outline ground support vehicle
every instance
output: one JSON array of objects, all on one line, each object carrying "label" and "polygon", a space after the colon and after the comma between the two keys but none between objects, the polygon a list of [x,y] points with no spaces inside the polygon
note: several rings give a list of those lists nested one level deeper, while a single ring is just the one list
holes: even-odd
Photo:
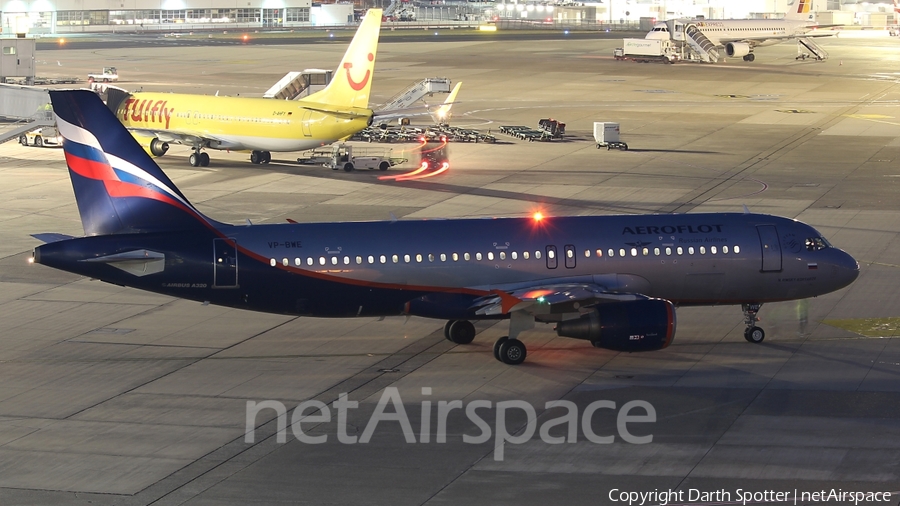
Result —
[{"label": "ground support vehicle", "polygon": [[628,146],[625,142],[621,142],[619,136],[620,132],[618,123],[608,122],[594,122],[594,137],[598,149],[605,146],[607,150],[616,149],[624,151],[628,150]]},{"label": "ground support vehicle", "polygon": [[356,169],[366,168],[371,170],[376,169],[384,171],[393,166],[405,163],[408,159],[400,157],[391,157],[391,150],[377,152],[369,150],[354,155],[353,146],[343,143],[334,145],[330,148],[312,150],[296,160],[299,164],[310,165],[321,165],[335,170],[342,169],[348,173]]}]

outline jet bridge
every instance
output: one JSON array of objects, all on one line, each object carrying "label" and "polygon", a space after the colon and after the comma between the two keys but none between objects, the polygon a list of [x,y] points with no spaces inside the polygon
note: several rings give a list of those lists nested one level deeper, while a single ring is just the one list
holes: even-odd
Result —
[{"label": "jet bridge", "polygon": [[798,56],[795,58],[804,60],[808,58],[813,58],[820,61],[826,60],[829,56],[825,49],[818,45],[810,37],[802,37],[797,39]]}]

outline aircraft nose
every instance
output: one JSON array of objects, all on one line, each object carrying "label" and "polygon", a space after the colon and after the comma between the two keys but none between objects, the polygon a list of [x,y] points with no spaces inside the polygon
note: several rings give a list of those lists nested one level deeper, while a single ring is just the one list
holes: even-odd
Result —
[{"label": "aircraft nose", "polygon": [[837,255],[834,261],[834,265],[841,282],[841,287],[847,286],[856,280],[859,275],[859,264],[851,255],[841,250],[836,250]]}]

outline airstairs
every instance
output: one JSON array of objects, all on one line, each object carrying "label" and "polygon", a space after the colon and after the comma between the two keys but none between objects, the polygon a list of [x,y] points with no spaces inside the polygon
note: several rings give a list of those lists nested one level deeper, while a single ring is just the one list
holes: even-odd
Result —
[{"label": "airstairs", "polygon": [[389,111],[409,108],[412,104],[425,97],[437,93],[449,93],[451,90],[451,80],[447,78],[427,78],[415,83],[405,90],[394,96],[379,109],[379,112]]},{"label": "airstairs", "polygon": [[265,92],[264,97],[285,100],[292,100],[310,95],[325,88],[332,78],[333,71],[329,70],[312,69],[308,69],[301,72],[290,72],[287,74],[267,91]]},{"label": "airstairs", "polygon": [[798,55],[795,59],[802,59],[813,58],[820,61],[826,60],[829,56],[825,49],[814,42],[811,38],[805,37],[797,38],[797,43]]},{"label": "airstairs", "polygon": [[49,105],[50,99],[46,89],[24,86],[2,84],[0,88],[0,118],[16,121],[10,129],[0,133],[0,143],[15,139],[28,132],[43,127],[51,126],[55,124],[52,112]]},{"label": "airstairs", "polygon": [[397,11],[400,4],[400,0],[391,0],[391,2],[387,8],[383,12],[383,17],[390,19]]},{"label": "airstairs", "polygon": [[719,53],[715,46],[699,29],[695,24],[688,24],[684,26],[685,40],[691,48],[699,57],[702,61],[710,63],[716,63],[719,58]]},{"label": "airstairs", "polygon": [[52,119],[42,119],[38,120],[34,120],[23,123],[16,123],[14,128],[0,133],[0,143],[4,143],[10,140],[17,139],[21,136],[31,131],[41,128],[55,126],[55,121]]}]

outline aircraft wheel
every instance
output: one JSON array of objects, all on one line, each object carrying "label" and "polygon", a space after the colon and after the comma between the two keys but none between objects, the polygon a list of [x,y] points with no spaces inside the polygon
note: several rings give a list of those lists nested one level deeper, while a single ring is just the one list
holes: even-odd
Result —
[{"label": "aircraft wheel", "polygon": [[443,329],[445,339],[449,341],[451,341],[450,334],[450,326],[458,320],[448,320]]},{"label": "aircraft wheel", "polygon": [[349,163],[344,164],[343,169],[346,172],[351,172],[355,169],[354,168],[353,164],[348,162]]},{"label": "aircraft wheel", "polygon": [[388,169],[390,166],[389,162],[385,161],[383,161],[378,165],[379,170],[384,171],[388,170]]},{"label": "aircraft wheel", "polygon": [[759,327],[754,326],[745,330],[744,336],[747,341],[756,344],[762,343],[765,337],[765,333],[763,329]]},{"label": "aircraft wheel", "polygon": [[35,146],[39,147],[43,147],[43,142],[41,137],[40,136],[36,136],[35,139]]},{"label": "aircraft wheel", "polygon": [[457,320],[450,325],[448,331],[449,340],[457,344],[470,344],[474,339],[476,332],[474,325],[470,322],[466,320]]},{"label": "aircraft wheel", "polygon": [[524,362],[527,352],[525,345],[520,341],[516,339],[507,339],[500,347],[498,353],[502,362],[509,365],[518,365]]},{"label": "aircraft wheel", "polygon": [[755,54],[751,53],[748,56],[748,61],[752,62],[755,61]]},{"label": "aircraft wheel", "polygon": [[256,164],[260,164],[261,162],[261,155],[259,151],[252,151],[251,154],[250,159],[251,163]]},{"label": "aircraft wheel", "polygon": [[268,164],[271,160],[271,153],[267,151],[263,151],[262,150],[261,155],[260,163],[264,164]]},{"label": "aircraft wheel", "polygon": [[205,153],[200,153],[200,166],[205,167],[209,166],[210,160],[210,158],[208,154],[204,152]]},{"label": "aircraft wheel", "polygon": [[196,167],[200,166],[200,157],[198,153],[194,151],[189,157],[189,162],[192,167]]},{"label": "aircraft wheel", "polygon": [[495,343],[493,347],[493,354],[495,359],[502,362],[503,361],[500,356],[500,348],[509,338],[505,336],[498,339]]},{"label": "aircraft wheel", "polygon": [[22,134],[19,138],[19,143],[24,146],[26,146],[28,145],[27,136],[23,135]]}]

